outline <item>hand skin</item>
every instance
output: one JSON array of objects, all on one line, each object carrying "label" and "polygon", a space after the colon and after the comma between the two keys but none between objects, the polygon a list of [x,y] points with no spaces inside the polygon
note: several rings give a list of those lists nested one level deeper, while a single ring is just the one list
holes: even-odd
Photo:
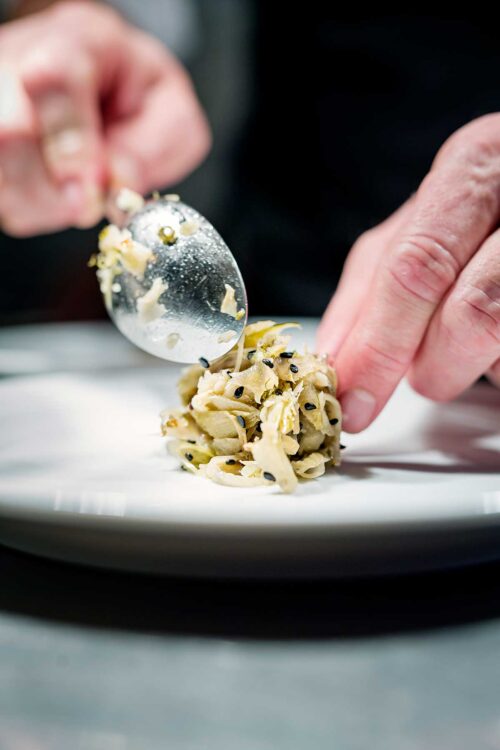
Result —
[{"label": "hand skin", "polygon": [[433,400],[444,401],[455,398],[484,373],[500,388],[500,118],[500,114],[491,114],[473,121],[453,134],[438,152],[431,169],[415,195],[385,222],[361,236],[350,252],[337,290],[324,314],[318,334],[318,350],[327,353],[335,363],[339,378],[339,393],[344,412],[344,428],[350,432],[359,432],[368,426],[381,410],[405,374],[415,391]]},{"label": "hand skin", "polygon": [[0,227],[9,234],[20,237],[60,230],[69,226],[90,227],[102,219],[109,190],[125,185],[142,193],[177,182],[199,164],[210,148],[211,137],[207,122],[186,72],[160,42],[128,24],[110,7],[83,1],[58,3],[43,12],[0,26]]}]

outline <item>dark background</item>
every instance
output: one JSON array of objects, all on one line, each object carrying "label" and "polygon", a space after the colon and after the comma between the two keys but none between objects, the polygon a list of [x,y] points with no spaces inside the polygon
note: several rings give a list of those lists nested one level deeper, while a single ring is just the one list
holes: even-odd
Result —
[{"label": "dark background", "polygon": [[[215,145],[212,154],[196,173],[179,185],[171,187],[215,223],[238,259],[248,288],[251,314],[320,315],[335,287],[346,255],[356,236],[385,218],[417,188],[440,145],[454,130],[479,115],[500,109],[500,50],[495,22],[466,13],[449,16],[430,13],[371,14],[328,9],[323,3],[311,1],[298,13],[286,3],[243,0],[198,0],[190,3],[192,40],[179,49],[168,39],[190,70],[214,130]],[[85,319],[105,316],[93,274],[85,265],[96,244],[97,228],[87,231],[68,231],[45,237],[17,241],[1,235],[0,323]],[[155,29],[167,28],[169,6],[155,3]]]}]

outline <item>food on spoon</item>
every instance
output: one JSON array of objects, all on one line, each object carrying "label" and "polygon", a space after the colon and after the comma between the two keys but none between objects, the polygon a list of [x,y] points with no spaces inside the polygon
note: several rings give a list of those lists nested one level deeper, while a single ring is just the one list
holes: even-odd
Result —
[{"label": "food on spoon", "polygon": [[284,330],[298,324],[277,324],[272,321],[262,321],[247,326],[241,339],[227,355],[212,364],[200,356],[200,363],[185,369],[178,386],[183,408],[161,412],[162,434],[173,439],[168,442],[169,451],[180,459],[183,468],[220,484],[241,487],[278,484],[284,492],[294,492],[299,479],[311,479],[322,475],[327,467],[340,465],[341,410],[336,397],[336,374],[324,358],[310,353],[299,354],[289,346],[290,337],[282,334]]},{"label": "food on spoon", "polygon": [[194,220],[186,220],[180,224],[179,230],[181,235],[185,237],[192,236],[197,232],[200,227],[198,222]]},{"label": "food on spoon", "polygon": [[225,295],[222,301],[220,309],[220,313],[226,314],[232,317],[237,320],[239,320],[244,316],[245,312],[243,309],[238,310],[236,301],[235,296],[235,291],[233,287],[229,284],[225,284]]},{"label": "food on spoon", "polygon": [[179,333],[175,332],[171,332],[167,337],[167,348],[170,349],[174,348],[181,339],[182,338]]},{"label": "food on spoon", "polygon": [[149,290],[141,297],[137,298],[137,309],[140,322],[146,324],[161,317],[166,311],[165,306],[159,302],[159,298],[168,288],[168,284],[158,277],[155,277]]},{"label": "food on spoon", "polygon": [[121,229],[111,223],[99,233],[99,253],[91,257],[89,265],[98,267],[96,272],[100,285],[100,289],[104,297],[106,307],[110,310],[111,304],[114,280],[117,275],[121,274],[123,270],[127,271],[137,278],[142,280],[148,261],[152,260],[152,252],[147,247],[132,239],[129,229]]},{"label": "food on spoon", "polygon": [[235,297],[235,291],[233,287],[229,284],[225,284],[225,295],[222,301],[220,309],[221,313],[229,315],[235,319],[237,312],[237,305]]},{"label": "food on spoon", "polygon": [[234,330],[229,330],[218,336],[218,343],[225,343],[230,341],[237,336],[237,332]]},{"label": "food on spoon", "polygon": [[128,188],[122,188],[117,195],[115,203],[118,208],[122,211],[131,214],[135,213],[143,208],[144,204],[144,199],[140,194]]}]

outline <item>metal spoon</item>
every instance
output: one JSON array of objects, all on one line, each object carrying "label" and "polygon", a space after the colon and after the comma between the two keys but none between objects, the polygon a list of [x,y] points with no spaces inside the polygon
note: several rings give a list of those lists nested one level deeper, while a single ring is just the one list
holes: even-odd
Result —
[{"label": "metal spoon", "polygon": [[[137,346],[158,357],[176,362],[193,363],[202,358],[209,361],[219,358],[228,352],[240,338],[247,320],[247,302],[245,286],[235,260],[226,244],[211,224],[195,210],[177,199],[165,197],[145,203],[142,209],[133,214],[126,226],[134,239],[153,252],[141,279],[125,270],[116,277],[111,300],[110,314],[118,329]],[[162,289],[158,278],[165,289],[158,297],[153,317],[146,315],[139,301],[156,282],[155,290]],[[220,311],[227,290],[226,285],[234,289],[239,319]]]}]

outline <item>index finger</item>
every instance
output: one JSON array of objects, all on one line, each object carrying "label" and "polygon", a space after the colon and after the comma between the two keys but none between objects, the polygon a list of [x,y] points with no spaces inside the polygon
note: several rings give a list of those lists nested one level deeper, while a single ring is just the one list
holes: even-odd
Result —
[{"label": "index finger", "polygon": [[339,378],[339,392],[344,411],[344,427],[351,432],[357,432],[368,426],[381,410],[408,368],[422,339],[428,324],[440,301],[455,281],[460,271],[494,227],[500,211],[499,187],[500,183],[500,118],[489,116],[475,122],[453,136],[440,153],[431,171],[424,180],[417,194],[413,212],[390,245],[376,275],[370,296],[366,300],[350,336],[345,340],[336,361]]}]

